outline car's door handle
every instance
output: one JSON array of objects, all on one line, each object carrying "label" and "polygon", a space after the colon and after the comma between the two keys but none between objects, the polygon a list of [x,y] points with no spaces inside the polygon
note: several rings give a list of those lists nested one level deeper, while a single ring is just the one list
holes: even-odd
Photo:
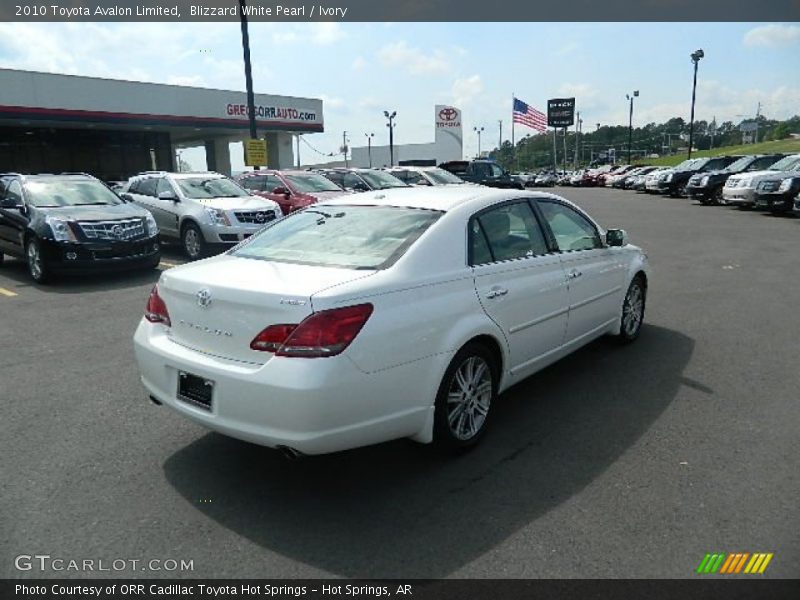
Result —
[{"label": "car's door handle", "polygon": [[571,279],[575,279],[583,275],[581,271],[574,270],[569,273],[569,278]]},{"label": "car's door handle", "polygon": [[489,299],[491,299],[506,295],[508,292],[508,290],[503,288],[496,288],[487,293],[486,296]]}]

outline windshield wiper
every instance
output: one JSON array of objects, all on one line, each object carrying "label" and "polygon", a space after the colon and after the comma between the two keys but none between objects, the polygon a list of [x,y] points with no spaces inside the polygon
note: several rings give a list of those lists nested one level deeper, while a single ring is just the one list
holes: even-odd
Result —
[{"label": "windshield wiper", "polygon": [[103,202],[93,202],[89,203],[76,203],[71,206],[89,206],[100,205],[102,206],[111,205],[111,204]]}]

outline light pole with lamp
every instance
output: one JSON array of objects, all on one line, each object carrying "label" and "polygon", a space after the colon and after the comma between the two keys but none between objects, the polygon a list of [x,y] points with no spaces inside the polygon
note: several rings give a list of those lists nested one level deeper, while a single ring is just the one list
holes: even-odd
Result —
[{"label": "light pole with lamp", "polygon": [[477,128],[479,127],[473,127],[473,130],[477,133],[478,139],[478,147],[477,158],[481,158],[481,135],[485,128],[483,127]]},{"label": "light pole with lamp", "polygon": [[639,96],[639,91],[635,90],[631,95],[626,94],[626,99],[628,99],[630,104],[629,115],[629,128],[627,160],[627,164],[630,165],[631,163],[632,132],[632,122],[633,108],[634,98]]},{"label": "light pole with lamp", "polygon": [[372,168],[371,145],[371,140],[374,136],[376,134],[372,133],[366,133],[364,134],[367,138],[368,144],[368,154],[369,168]]},{"label": "light pole with lamp", "polygon": [[692,95],[691,112],[690,121],[689,144],[687,159],[691,157],[693,142],[693,130],[695,109],[696,89],[698,65],[700,59],[704,58],[704,52],[701,48],[689,55],[694,65],[693,88]]},{"label": "light pole with lamp", "polygon": [[389,111],[384,111],[384,114],[388,121],[387,126],[389,129],[389,138],[390,160],[390,166],[394,166],[393,130],[395,126],[393,122],[398,112],[394,111],[390,114]]}]

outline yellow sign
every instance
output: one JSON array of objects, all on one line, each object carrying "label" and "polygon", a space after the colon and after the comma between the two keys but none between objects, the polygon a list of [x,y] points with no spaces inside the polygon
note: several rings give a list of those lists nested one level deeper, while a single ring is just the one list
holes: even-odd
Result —
[{"label": "yellow sign", "polygon": [[268,162],[268,155],[266,141],[261,139],[249,139],[244,141],[244,147],[245,165],[254,167],[261,166],[267,166]]}]

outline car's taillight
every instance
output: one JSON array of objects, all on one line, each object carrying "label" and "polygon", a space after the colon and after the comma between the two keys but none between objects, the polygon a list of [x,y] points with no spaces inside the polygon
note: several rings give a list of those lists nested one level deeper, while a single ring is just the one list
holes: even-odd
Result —
[{"label": "car's taillight", "polygon": [[297,325],[285,324],[269,326],[256,336],[250,346],[253,350],[273,352],[278,356],[312,358],[334,356],[344,351],[355,338],[373,312],[373,304],[362,304],[348,307],[322,311],[312,314]]},{"label": "car's taillight", "polygon": [[150,322],[163,324],[167,326],[171,326],[170,317],[165,303],[158,293],[158,288],[157,285],[153,287],[148,300],[145,311],[145,318]]}]

